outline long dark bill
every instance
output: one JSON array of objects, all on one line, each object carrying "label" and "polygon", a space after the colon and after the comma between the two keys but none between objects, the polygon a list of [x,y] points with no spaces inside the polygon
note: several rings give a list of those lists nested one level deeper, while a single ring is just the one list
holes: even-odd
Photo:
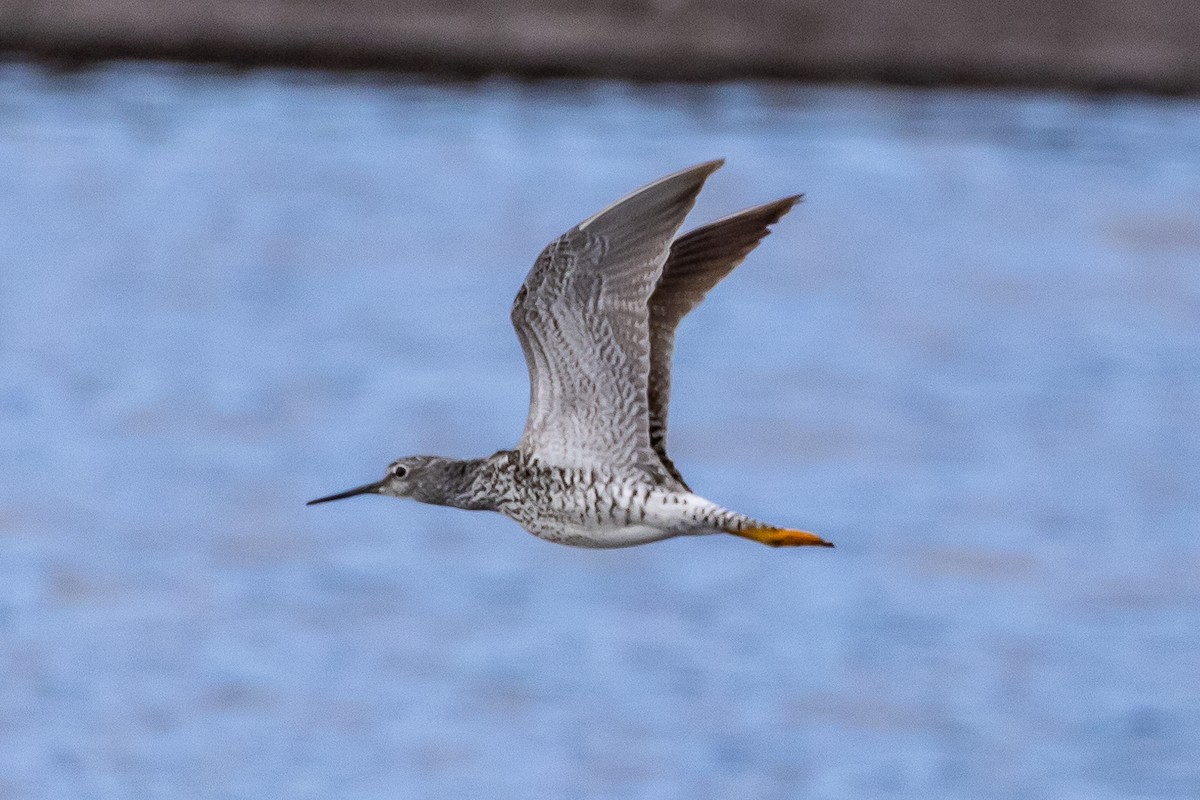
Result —
[{"label": "long dark bill", "polygon": [[376,482],[374,483],[366,484],[349,490],[309,501],[306,505],[312,505],[346,498],[358,495],[373,493],[378,493],[383,482]]}]

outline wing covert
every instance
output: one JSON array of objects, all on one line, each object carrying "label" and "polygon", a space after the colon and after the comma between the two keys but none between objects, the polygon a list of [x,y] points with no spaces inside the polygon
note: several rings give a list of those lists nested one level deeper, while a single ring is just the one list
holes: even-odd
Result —
[{"label": "wing covert", "polygon": [[648,385],[650,369],[649,300],[659,281],[673,236],[692,207],[705,179],[724,162],[713,161],[667,176],[631,194],[584,221],[548,245],[539,256],[513,302],[512,321],[527,359],[531,388],[529,416],[518,448],[528,455],[548,463],[587,468],[633,470],[670,480],[650,440]]}]

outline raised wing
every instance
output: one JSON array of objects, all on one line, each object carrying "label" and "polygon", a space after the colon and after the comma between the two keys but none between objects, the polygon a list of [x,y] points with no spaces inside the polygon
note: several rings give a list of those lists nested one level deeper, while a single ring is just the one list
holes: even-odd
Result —
[{"label": "raised wing", "polygon": [[631,194],[571,229],[542,250],[515,299],[511,317],[525,354],[530,375],[531,395],[529,414],[519,447],[525,454],[550,464],[642,473],[664,481],[670,478],[650,442],[647,388],[650,367],[649,300],[661,274],[670,243],[704,183],[724,161],[713,161],[667,176]]},{"label": "raised wing", "polygon": [[648,388],[650,442],[665,468],[680,484],[687,485],[666,452],[666,433],[671,381],[671,362],[676,328],[680,320],[700,303],[708,292],[737,266],[770,231],[769,226],[777,222],[803,195],[796,195],[731,215],[692,231],[673,242],[659,282],[650,299],[650,321],[651,355]]}]

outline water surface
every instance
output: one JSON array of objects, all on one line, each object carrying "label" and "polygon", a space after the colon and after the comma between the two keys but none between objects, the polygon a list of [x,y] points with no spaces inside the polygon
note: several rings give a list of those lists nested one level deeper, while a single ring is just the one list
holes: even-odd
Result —
[{"label": "water surface", "polygon": [[[126,64],[72,75],[9,64],[0,75],[0,795],[25,798],[766,797],[1168,798],[1200,794],[1200,480],[1200,104],[1193,100],[752,85],[636,88],[615,84],[423,84],[276,72],[229,73]],[[808,198],[682,328],[677,351],[671,452],[696,490],[745,513],[825,534],[838,550],[775,552],[729,536],[600,553],[547,545],[500,518],[372,498],[307,509],[304,500],[376,478],[390,458],[419,451],[478,456],[516,442],[528,400],[524,363],[506,317],[513,293],[543,243],[622,194],[666,172],[722,155],[728,159],[697,204],[696,222],[802,190]]]}]

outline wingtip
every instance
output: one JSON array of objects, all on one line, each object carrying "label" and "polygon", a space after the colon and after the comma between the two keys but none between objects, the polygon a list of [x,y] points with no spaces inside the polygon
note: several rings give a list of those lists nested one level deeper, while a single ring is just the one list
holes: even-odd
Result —
[{"label": "wingtip", "polygon": [[723,157],[719,157],[707,161],[701,162],[689,167],[684,168],[679,172],[684,172],[702,169],[715,170],[721,167],[727,160]]},{"label": "wingtip", "polygon": [[697,177],[704,180],[725,164],[725,158],[720,158],[700,163],[677,171],[677,172],[669,174],[657,180],[651,185],[664,183],[676,179],[684,177]]},{"label": "wingtip", "polygon": [[708,228],[726,223],[736,219],[751,220],[757,220],[763,225],[768,227],[775,224],[797,204],[804,200],[805,195],[800,193],[741,210],[717,219],[703,227]]},{"label": "wingtip", "polygon": [[780,217],[796,205],[804,201],[805,196],[802,192],[794,195],[784,197],[774,201],[764,204],[758,208],[764,211],[777,210]]},{"label": "wingtip", "polygon": [[773,201],[762,205],[743,213],[748,215],[761,214],[764,219],[764,223],[768,228],[779,222],[793,207],[804,200],[805,194],[801,193]]},{"label": "wingtip", "polygon": [[681,196],[687,199],[687,207],[684,213],[688,211],[709,176],[725,163],[725,159],[721,158],[692,166],[664,176],[628,194],[576,225],[576,230],[586,230],[617,208],[628,205],[640,198],[656,197],[669,188],[681,192]]}]

